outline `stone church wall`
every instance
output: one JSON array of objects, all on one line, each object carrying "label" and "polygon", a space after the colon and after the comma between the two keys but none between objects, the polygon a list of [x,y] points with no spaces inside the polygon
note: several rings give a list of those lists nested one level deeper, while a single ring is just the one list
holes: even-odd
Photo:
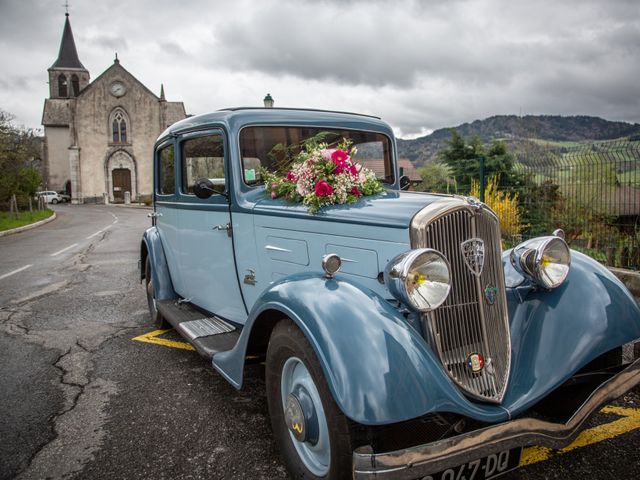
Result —
[{"label": "stone church wall", "polygon": [[[105,192],[109,193],[110,201],[114,200],[113,196],[111,171],[115,168],[131,169],[132,199],[152,194],[152,153],[154,143],[161,130],[160,125],[160,116],[161,102],[149,91],[125,70],[118,65],[114,65],[92,83],[90,87],[77,98],[75,123],[80,154],[81,173],[83,188],[83,197],[87,202],[94,198],[102,198]],[[114,143],[110,117],[116,108],[122,109],[127,117],[127,143]],[[118,98],[110,94],[110,86],[116,81],[121,81],[127,88],[126,94]]]},{"label": "stone church wall", "polygon": [[59,191],[65,189],[65,183],[70,179],[69,166],[69,153],[68,148],[70,144],[70,136],[68,127],[55,127],[47,126],[45,130],[46,147],[48,152],[47,157],[48,184],[44,186],[46,189]]}]

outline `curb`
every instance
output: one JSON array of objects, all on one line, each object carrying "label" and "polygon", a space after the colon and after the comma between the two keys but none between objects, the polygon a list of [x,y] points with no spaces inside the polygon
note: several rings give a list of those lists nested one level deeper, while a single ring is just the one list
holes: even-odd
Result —
[{"label": "curb", "polygon": [[57,216],[55,210],[51,216],[43,220],[34,223],[8,230],[0,231],[0,237],[7,236],[13,234],[18,233],[32,229],[53,221]]}]

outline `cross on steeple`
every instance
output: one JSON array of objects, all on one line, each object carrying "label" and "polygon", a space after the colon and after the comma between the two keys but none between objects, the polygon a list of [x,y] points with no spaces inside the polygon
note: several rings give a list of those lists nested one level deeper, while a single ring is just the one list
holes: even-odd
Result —
[{"label": "cross on steeple", "polygon": [[61,5],[65,7],[65,16],[69,17],[69,5],[70,7],[68,0],[65,0],[65,4]]}]

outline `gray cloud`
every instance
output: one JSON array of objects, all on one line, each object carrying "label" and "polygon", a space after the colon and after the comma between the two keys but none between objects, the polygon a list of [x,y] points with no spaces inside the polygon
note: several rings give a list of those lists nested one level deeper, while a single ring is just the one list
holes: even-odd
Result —
[{"label": "gray cloud", "polygon": [[[122,64],[154,91],[163,81],[170,100],[183,100],[191,114],[233,105],[258,105],[267,91],[274,95],[277,105],[340,109],[380,115],[403,134],[413,134],[502,113],[591,114],[617,120],[640,121],[640,25],[636,0],[604,0],[515,2],[506,0],[397,1],[377,0],[218,0],[191,0],[179,9],[173,0],[153,0],[98,2],[79,0],[72,4],[71,19],[80,57],[94,79],[111,64],[114,50],[119,52]],[[46,69],[56,58],[64,17],[62,7],[45,0],[0,2],[0,62],[11,67],[1,76],[0,107],[13,112],[22,121],[35,127],[40,120],[42,101],[47,96]],[[16,78],[37,79],[20,82]]]}]

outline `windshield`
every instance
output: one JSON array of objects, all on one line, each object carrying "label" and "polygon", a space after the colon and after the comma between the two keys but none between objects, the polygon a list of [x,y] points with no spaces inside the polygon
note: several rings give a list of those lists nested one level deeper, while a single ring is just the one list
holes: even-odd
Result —
[{"label": "windshield", "polygon": [[305,141],[319,136],[330,146],[337,144],[344,139],[349,139],[357,150],[354,160],[374,172],[381,181],[389,184],[394,182],[394,175],[391,157],[391,145],[388,137],[378,133],[343,129],[332,129],[313,127],[256,126],[244,128],[240,134],[240,148],[244,180],[247,185],[257,185],[262,184],[260,170],[265,169],[274,173],[285,174],[291,162],[300,151],[301,147]]}]

